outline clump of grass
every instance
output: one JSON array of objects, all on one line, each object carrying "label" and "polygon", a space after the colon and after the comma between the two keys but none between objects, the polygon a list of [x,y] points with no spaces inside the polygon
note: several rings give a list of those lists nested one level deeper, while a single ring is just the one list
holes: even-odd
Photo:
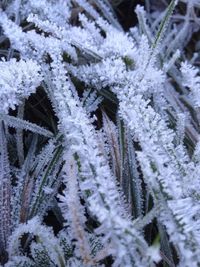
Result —
[{"label": "clump of grass", "polygon": [[[64,1],[30,0],[26,1],[11,0],[0,2],[0,105],[0,264],[5,267],[72,266],[131,266],[140,267],[167,266],[195,267],[200,265],[199,220],[200,216],[199,193],[199,83],[199,70],[198,41],[195,36],[199,30],[199,1],[145,1],[144,6],[136,5],[136,1],[112,1],[102,0],[94,1],[80,0]],[[120,20],[120,9],[129,4],[131,20]]]}]

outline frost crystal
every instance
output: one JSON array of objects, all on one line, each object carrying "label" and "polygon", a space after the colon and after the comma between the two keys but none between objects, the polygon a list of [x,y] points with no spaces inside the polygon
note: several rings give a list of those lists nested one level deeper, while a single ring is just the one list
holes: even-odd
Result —
[{"label": "frost crystal", "polygon": [[[145,6],[136,6],[136,13],[139,22],[125,33],[115,14],[122,1],[92,0],[10,0],[0,2],[0,221],[0,265],[7,267],[56,267],[72,266],[95,267],[105,266],[122,267],[150,267],[161,266],[198,267],[200,263],[200,177],[200,92],[199,55],[200,45],[196,33],[200,32],[199,1],[176,0],[168,1],[145,0]],[[128,1],[123,1],[123,6],[127,5]]]},{"label": "frost crystal", "polygon": [[35,61],[31,60],[26,60],[28,61],[21,60],[17,62],[14,58],[9,61],[0,61],[0,68],[1,69],[0,76],[0,110],[4,113],[8,113],[9,108],[14,109],[18,105],[19,105],[24,98],[28,98],[28,96],[36,91],[36,89],[40,84],[42,80],[41,70],[41,66],[38,65]]}]

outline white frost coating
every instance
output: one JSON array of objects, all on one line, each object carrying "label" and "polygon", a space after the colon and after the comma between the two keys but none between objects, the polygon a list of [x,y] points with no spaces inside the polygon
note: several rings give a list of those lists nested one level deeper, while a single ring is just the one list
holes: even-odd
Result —
[{"label": "white frost coating", "polygon": [[[70,80],[66,81],[66,74],[62,64],[56,59],[51,65],[52,71],[47,79],[48,88],[54,88],[53,92],[51,93],[60,119],[60,128],[64,135],[66,142],[66,147],[70,148],[73,154],[77,154],[81,164],[80,181],[80,187],[82,191],[90,191],[90,195],[87,200],[88,202],[90,211],[96,216],[101,224],[98,231],[100,233],[105,233],[105,240],[111,239],[112,250],[111,251],[115,258],[115,264],[112,266],[121,266],[119,265],[131,266],[131,262],[134,259],[135,264],[139,266],[154,266],[153,259],[146,254],[147,244],[128,218],[124,218],[122,208],[120,205],[120,198],[115,184],[114,179],[106,162],[98,147],[97,137],[93,127],[85,112],[79,103],[72,96],[70,88],[72,86]],[[50,76],[53,81],[53,85],[49,84],[50,80]]]},{"label": "white frost coating", "polygon": [[[162,46],[152,50],[152,44],[156,38],[157,30],[162,23],[163,14],[155,8],[167,1],[153,1],[154,14],[146,12],[140,7],[136,8],[140,26],[125,34],[107,7],[106,0],[89,1],[85,0],[68,1],[62,0],[37,0],[15,1],[4,1],[11,4],[8,9],[0,10],[1,41],[10,44],[9,51],[2,49],[0,53],[19,58],[0,62],[0,112],[4,113],[0,117],[9,127],[21,123],[21,129],[32,129],[33,135],[42,129],[7,115],[9,108],[13,109],[37,89],[41,83],[53,105],[61,134],[58,144],[50,143],[37,157],[33,156],[38,149],[36,140],[29,152],[25,167],[21,169],[11,162],[11,171],[18,180],[13,207],[18,211],[10,220],[15,221],[9,243],[7,239],[11,234],[5,229],[5,248],[9,244],[9,266],[32,263],[37,257],[37,250],[42,253],[42,243],[31,242],[30,249],[31,259],[26,258],[20,248],[20,237],[25,233],[31,233],[43,242],[54,264],[60,266],[60,258],[64,262],[62,250],[53,232],[41,225],[38,219],[28,220],[29,213],[43,215],[50,205],[48,201],[55,192],[51,186],[59,177],[66,186],[62,192],[60,207],[70,233],[65,236],[71,247],[75,246],[72,257],[61,266],[81,266],[88,261],[93,262],[86,220],[91,217],[99,224],[98,228],[92,229],[93,234],[101,234],[102,251],[103,259],[111,255],[114,261],[113,266],[138,266],[145,267],[154,266],[154,262],[159,260],[159,246],[148,246],[143,233],[144,227],[157,217],[157,221],[164,225],[170,241],[176,250],[180,267],[197,267],[200,263],[200,210],[199,206],[200,176],[200,145],[195,143],[198,138],[199,126],[198,109],[200,105],[200,79],[198,69],[187,63],[176,63],[179,53],[175,48],[180,48],[180,57],[185,59],[184,49],[194,32],[199,30],[199,20],[196,16],[196,11],[199,7],[199,1],[181,1],[186,3],[186,15],[176,13],[178,9],[172,15],[173,29],[169,22],[163,26],[166,38],[161,30],[157,35],[157,43]],[[99,106],[104,109],[104,100],[99,95],[106,97],[114,102],[113,106],[117,107],[118,124],[103,120],[103,129],[107,137],[107,145],[103,138],[102,123],[95,129],[90,115]],[[118,188],[128,186],[127,196],[132,195],[130,206],[136,219],[133,223],[126,212]],[[27,216],[28,223],[16,229],[21,217],[19,213],[23,199],[28,199],[26,210],[22,217],[24,222]],[[148,202],[143,192],[147,191],[153,198],[153,208],[148,214],[141,200]],[[6,215],[6,195],[3,188],[1,196],[1,209]],[[37,181],[31,198],[31,182],[26,189],[26,181],[33,177]],[[137,182],[138,191],[135,196],[129,188]],[[192,127],[191,136],[186,129],[187,125],[186,117]],[[1,162],[2,174],[6,169],[6,161],[2,158]],[[56,164],[47,180],[43,182],[51,168],[52,163]],[[3,232],[9,220],[2,217]],[[190,108],[183,104],[182,97],[188,101]],[[137,216],[134,211],[137,205],[141,211]],[[50,121],[56,130],[57,120]],[[120,186],[116,182],[116,178],[113,173],[120,178]],[[185,115],[185,110],[189,113],[191,108],[193,115]],[[110,147],[110,158],[105,146]],[[5,175],[6,182],[10,181],[9,175]],[[196,150],[192,156],[189,148]],[[171,32],[167,33],[167,25],[171,28]],[[14,8],[16,4],[20,5],[19,10]],[[116,114],[109,106],[108,111]],[[144,181],[146,186],[144,191],[142,187]],[[2,146],[6,142],[2,137]],[[103,111],[108,116],[106,107]],[[13,14],[18,18],[17,24]],[[63,175],[57,176],[59,170]],[[175,5],[179,1],[172,1]],[[161,37],[163,43],[158,42]],[[85,216],[85,209],[89,215]],[[101,109],[97,111],[102,114]]]},{"label": "white frost coating", "polygon": [[61,267],[63,262],[65,262],[63,252],[59,244],[58,240],[54,235],[52,229],[45,227],[47,226],[42,225],[38,217],[34,217],[34,218],[30,220],[25,224],[20,224],[13,233],[10,239],[8,251],[10,258],[17,255],[21,256],[19,252],[20,250],[21,243],[20,241],[21,237],[25,234],[32,234],[38,238],[37,241],[43,245],[47,252],[50,258],[57,266]]},{"label": "white frost coating", "polygon": [[21,60],[17,62],[14,58],[9,61],[1,61],[0,64],[0,112],[8,113],[9,108],[14,109],[20,103],[23,98],[28,98],[29,95],[35,92],[36,88],[40,85],[41,81],[42,81],[41,68],[37,63],[32,60],[26,60],[28,61]]},{"label": "white frost coating", "polygon": [[190,94],[195,106],[198,107],[200,107],[200,82],[199,69],[196,68],[190,64],[186,62],[183,62],[181,65],[181,70],[183,78],[183,85],[188,87],[190,89],[191,93],[192,94]]}]

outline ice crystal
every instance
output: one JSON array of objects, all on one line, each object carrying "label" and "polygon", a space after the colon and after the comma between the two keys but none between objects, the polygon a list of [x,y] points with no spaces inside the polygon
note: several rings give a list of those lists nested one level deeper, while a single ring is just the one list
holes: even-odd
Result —
[{"label": "ice crystal", "polygon": [[[0,184],[0,264],[7,267],[72,266],[154,267],[160,261],[163,266],[196,267],[200,265],[200,230],[199,226],[200,218],[199,194],[200,186],[200,155],[199,124],[200,93],[199,56],[194,51],[193,34],[200,30],[198,14],[200,6],[198,1],[172,0],[167,7],[167,1],[146,0],[144,6],[136,6],[136,13],[139,23],[125,33],[115,14],[116,1],[99,0],[95,1],[81,0],[59,1],[49,0],[10,0],[0,2]],[[199,45],[197,41],[195,49],[199,53]],[[54,228],[46,227],[50,223]]]}]

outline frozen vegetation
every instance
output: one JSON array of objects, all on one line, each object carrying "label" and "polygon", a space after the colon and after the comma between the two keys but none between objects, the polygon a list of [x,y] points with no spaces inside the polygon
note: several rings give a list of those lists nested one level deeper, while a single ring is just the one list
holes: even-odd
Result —
[{"label": "frozen vegetation", "polygon": [[11,267],[96,267],[100,266],[127,267],[200,267],[200,77],[199,73],[200,59],[200,0],[159,0],[146,0],[144,6],[138,5],[132,13],[137,15],[137,24],[125,32],[116,15],[117,6],[124,1],[92,0],[0,0],[0,266]]}]

